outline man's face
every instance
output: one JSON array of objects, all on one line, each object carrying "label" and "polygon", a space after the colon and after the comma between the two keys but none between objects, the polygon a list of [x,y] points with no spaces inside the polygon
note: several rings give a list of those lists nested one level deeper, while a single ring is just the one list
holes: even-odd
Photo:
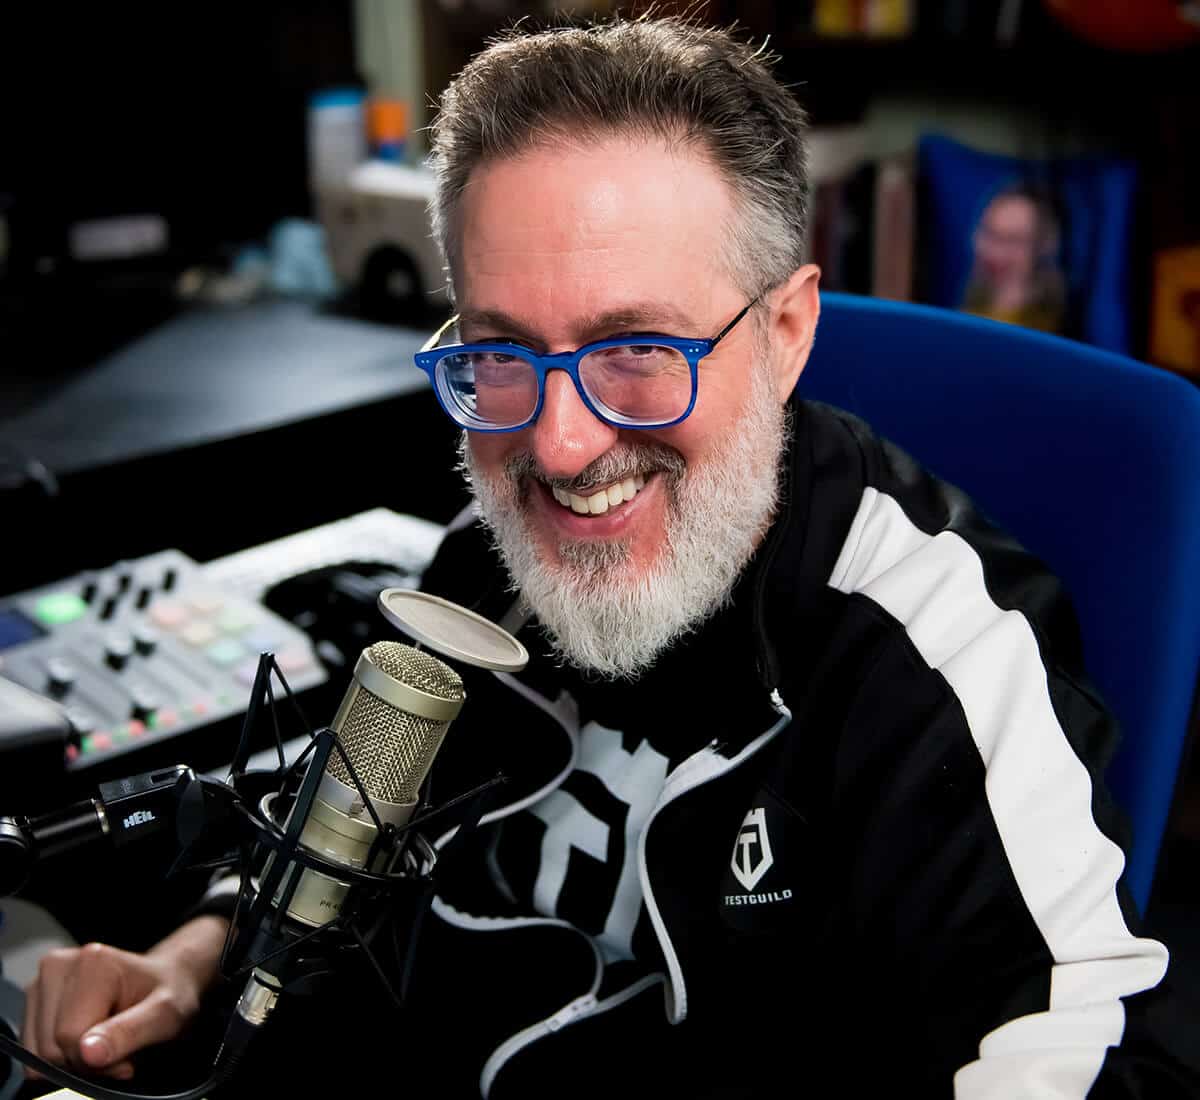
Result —
[{"label": "man's face", "polygon": [[[771,518],[781,438],[781,400],[761,359],[753,321],[748,317],[700,365],[696,408],[680,425],[653,431],[613,428],[590,414],[565,371],[548,374],[541,415],[531,427],[515,433],[468,433],[467,461],[477,497],[517,583],[569,658],[601,671],[629,674],[664,642],[705,614],[726,592]],[[711,338],[747,304],[722,263],[722,249],[733,212],[732,196],[712,165],[687,147],[616,139],[574,147],[544,147],[476,169],[463,196],[459,288],[462,340],[513,339],[543,352],[567,352],[594,340],[635,332]],[[595,658],[592,642],[572,634],[637,634],[641,618],[659,619],[682,619],[669,629],[658,621],[638,660]]]}]

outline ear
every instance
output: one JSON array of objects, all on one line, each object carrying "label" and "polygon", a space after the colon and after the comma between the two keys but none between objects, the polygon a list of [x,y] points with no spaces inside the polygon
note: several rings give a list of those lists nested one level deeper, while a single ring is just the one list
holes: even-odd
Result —
[{"label": "ear", "polygon": [[769,296],[768,332],[773,356],[776,392],[781,402],[788,400],[807,361],[814,339],[820,310],[819,287],[820,268],[811,263],[796,270],[790,278]]}]

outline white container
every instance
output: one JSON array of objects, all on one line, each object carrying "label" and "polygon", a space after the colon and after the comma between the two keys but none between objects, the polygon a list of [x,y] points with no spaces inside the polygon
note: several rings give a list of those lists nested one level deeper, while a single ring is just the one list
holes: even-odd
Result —
[{"label": "white container", "polygon": [[343,185],[353,170],[366,159],[368,154],[366,124],[366,94],[359,89],[331,89],[317,94],[310,98],[308,120],[308,155],[310,188],[315,192],[323,188]]}]

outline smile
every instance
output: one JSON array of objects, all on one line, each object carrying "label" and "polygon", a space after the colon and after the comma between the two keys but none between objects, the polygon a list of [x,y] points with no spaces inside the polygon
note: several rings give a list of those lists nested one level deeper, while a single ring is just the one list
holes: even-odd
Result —
[{"label": "smile", "polygon": [[601,515],[618,506],[632,500],[645,485],[646,480],[644,475],[640,474],[600,488],[586,496],[569,493],[557,487],[552,487],[551,492],[554,498],[561,506],[581,515]]}]

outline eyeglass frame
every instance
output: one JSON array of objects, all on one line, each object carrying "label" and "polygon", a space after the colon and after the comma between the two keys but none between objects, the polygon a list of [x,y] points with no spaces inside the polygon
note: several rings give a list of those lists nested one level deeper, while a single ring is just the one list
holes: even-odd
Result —
[{"label": "eyeglass frame", "polygon": [[[457,314],[448,319],[413,356],[417,367],[427,374],[439,404],[452,421],[467,430],[493,434],[523,430],[536,422],[543,408],[546,378],[550,370],[563,370],[571,378],[577,393],[587,409],[602,422],[612,427],[645,430],[657,430],[673,426],[685,420],[694,409],[698,392],[698,366],[738,324],[762,298],[761,294],[749,301],[727,325],[710,339],[691,339],[652,333],[640,333],[592,342],[572,351],[556,353],[539,353],[522,344],[500,341],[451,344],[440,348],[437,343],[460,318]],[[630,345],[648,345],[666,347],[680,352],[689,366],[691,381],[690,397],[685,412],[672,420],[648,423],[632,423],[615,418],[600,410],[586,392],[579,374],[579,364],[586,355],[610,348]],[[437,377],[437,363],[450,355],[467,352],[506,354],[521,357],[533,366],[538,384],[537,404],[529,418],[511,427],[479,426],[466,424],[448,405],[449,396],[444,397]]]}]

